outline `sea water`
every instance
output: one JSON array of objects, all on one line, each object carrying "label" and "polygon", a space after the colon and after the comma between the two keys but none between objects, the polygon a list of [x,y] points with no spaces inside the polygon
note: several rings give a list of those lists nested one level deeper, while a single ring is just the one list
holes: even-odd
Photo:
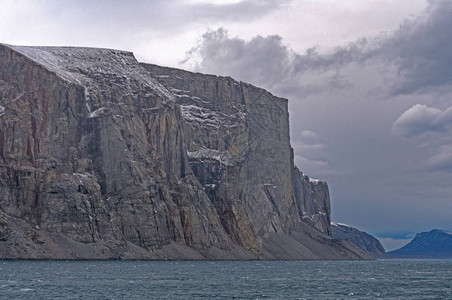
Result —
[{"label": "sea water", "polygon": [[380,260],[378,261],[0,261],[0,299],[204,299],[452,299],[452,260]]}]

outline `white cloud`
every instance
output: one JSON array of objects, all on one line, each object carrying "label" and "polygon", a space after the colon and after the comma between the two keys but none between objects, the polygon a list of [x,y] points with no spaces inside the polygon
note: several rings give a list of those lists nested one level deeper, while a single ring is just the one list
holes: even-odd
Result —
[{"label": "white cloud", "polygon": [[319,136],[316,132],[309,130],[305,130],[291,135],[291,144],[294,149],[295,163],[303,172],[312,176],[317,177],[332,171],[330,164],[327,160],[325,151],[327,147],[324,143],[322,143]]},{"label": "white cloud", "polygon": [[182,0],[155,0],[151,1],[139,0],[133,2],[100,0],[96,1],[79,0],[69,1],[61,1],[45,0],[41,1],[23,0],[19,1],[9,0],[0,0],[0,42],[11,44],[28,45],[71,46],[86,46],[121,49],[135,52],[136,56],[146,61],[175,66],[195,42],[198,35],[209,27],[216,27],[226,24],[251,22],[260,19],[273,11],[284,7],[289,1],[262,0],[256,1],[252,0],[232,1],[201,1],[189,2]]},{"label": "white cloud", "polygon": [[314,141],[318,139],[318,134],[310,130],[303,130],[298,137],[304,141]]},{"label": "white cloud", "polygon": [[430,156],[424,163],[430,170],[436,170],[452,172],[452,107],[443,110],[425,105],[416,104],[402,114],[394,123],[392,129],[394,135],[410,139],[415,139],[421,142],[420,146],[432,149]]},{"label": "white cloud", "polygon": [[314,177],[319,177],[319,175],[324,176],[329,173],[333,172],[329,162],[323,160],[315,159],[311,159],[295,154],[294,161],[295,165],[304,173]]},{"label": "white cloud", "polygon": [[442,111],[439,109],[426,106],[427,105],[416,104],[402,114],[400,116],[393,124],[393,133],[399,136],[404,137],[411,137],[421,135],[426,133],[430,131],[436,131],[437,127],[437,121],[440,117],[442,115]]}]

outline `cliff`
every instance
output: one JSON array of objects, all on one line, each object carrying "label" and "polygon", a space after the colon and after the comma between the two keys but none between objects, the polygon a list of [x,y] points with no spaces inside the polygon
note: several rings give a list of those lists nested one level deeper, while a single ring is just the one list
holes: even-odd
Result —
[{"label": "cliff", "polygon": [[352,244],[331,239],[329,198],[326,184],[310,179],[294,168],[292,150],[290,146],[287,101],[256,87],[227,78],[193,73],[138,63],[130,52],[105,49],[79,48],[23,47],[0,44],[0,258],[182,258],[195,259],[300,258],[359,259],[370,258]]},{"label": "cliff", "polygon": [[332,234],[333,238],[340,239],[345,239],[350,241],[364,251],[368,253],[375,258],[388,258],[384,248],[381,244],[379,240],[367,233],[345,224],[332,222]]},{"label": "cliff", "polygon": [[388,252],[388,255],[392,258],[452,258],[452,233],[444,230],[435,229],[428,232],[417,233],[413,240],[402,248],[392,251]]}]

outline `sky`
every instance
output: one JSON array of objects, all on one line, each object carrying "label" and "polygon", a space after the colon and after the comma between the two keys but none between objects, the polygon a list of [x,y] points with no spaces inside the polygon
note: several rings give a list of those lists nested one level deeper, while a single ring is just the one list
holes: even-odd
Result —
[{"label": "sky", "polygon": [[388,251],[409,242],[415,233],[436,228],[452,231],[452,29],[452,0],[440,0],[173,0],[129,1],[109,0],[0,0],[0,42],[17,45],[84,46],[131,50],[139,61],[232,77],[264,88],[276,95],[289,99],[291,138],[297,166],[310,177],[325,179],[330,187],[333,220],[356,227],[377,236]]}]

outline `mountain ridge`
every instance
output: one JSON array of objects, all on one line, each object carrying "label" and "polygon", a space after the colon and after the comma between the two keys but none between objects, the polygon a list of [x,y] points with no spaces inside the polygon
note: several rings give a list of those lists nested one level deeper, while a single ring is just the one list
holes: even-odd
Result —
[{"label": "mountain ridge", "polygon": [[413,239],[406,245],[398,249],[388,252],[388,255],[395,258],[452,258],[452,232],[444,230],[438,229],[433,229],[426,232],[417,233]]},{"label": "mountain ridge", "polygon": [[332,237],[340,239],[345,239],[351,241],[361,249],[371,255],[375,258],[380,259],[388,257],[383,246],[381,245],[380,241],[373,236],[365,232],[358,229],[342,223],[332,222]]}]

